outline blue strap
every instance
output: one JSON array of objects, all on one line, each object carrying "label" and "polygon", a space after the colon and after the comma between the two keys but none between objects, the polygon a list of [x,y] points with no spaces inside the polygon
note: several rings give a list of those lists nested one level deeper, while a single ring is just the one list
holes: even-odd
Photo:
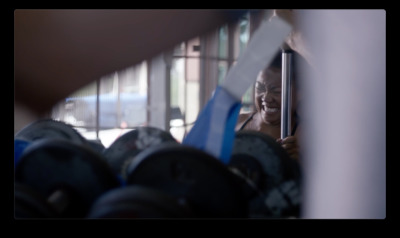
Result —
[{"label": "blue strap", "polygon": [[187,136],[183,140],[182,144],[186,144],[207,152],[219,159],[225,164],[229,163],[234,138],[235,134],[234,129],[241,106],[241,103],[230,94],[222,87],[218,86],[214,94],[198,117],[195,124]]},{"label": "blue strap", "polygon": [[234,130],[240,110],[241,106],[242,106],[241,103],[236,103],[231,108],[226,121],[226,125],[224,135],[224,140],[222,146],[221,154],[220,157],[221,161],[225,164],[228,164],[230,160],[235,137],[235,130]]}]

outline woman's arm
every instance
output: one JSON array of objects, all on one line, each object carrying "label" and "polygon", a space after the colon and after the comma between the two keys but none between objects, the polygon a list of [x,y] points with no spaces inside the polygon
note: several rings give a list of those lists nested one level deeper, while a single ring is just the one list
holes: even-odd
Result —
[{"label": "woman's arm", "polygon": [[310,50],[310,48],[300,28],[299,20],[298,15],[299,15],[298,10],[288,9],[274,9],[273,13],[271,17],[277,17],[281,18],[287,22],[291,25],[293,29],[289,36],[286,38],[285,43],[292,49],[304,57],[311,66],[314,67],[314,63],[313,56]]}]

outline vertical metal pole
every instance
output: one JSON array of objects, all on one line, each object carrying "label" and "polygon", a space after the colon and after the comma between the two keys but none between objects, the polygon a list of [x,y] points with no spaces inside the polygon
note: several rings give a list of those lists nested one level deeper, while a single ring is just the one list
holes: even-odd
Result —
[{"label": "vertical metal pole", "polygon": [[282,50],[282,89],[281,98],[282,96],[281,105],[281,137],[282,139],[290,135],[291,123],[291,89],[292,67],[292,50]]},{"label": "vertical metal pole", "polygon": [[99,125],[100,109],[99,101],[100,87],[100,79],[97,79],[96,82],[96,125],[95,123],[96,131],[96,139],[99,139],[99,130],[100,126]]}]

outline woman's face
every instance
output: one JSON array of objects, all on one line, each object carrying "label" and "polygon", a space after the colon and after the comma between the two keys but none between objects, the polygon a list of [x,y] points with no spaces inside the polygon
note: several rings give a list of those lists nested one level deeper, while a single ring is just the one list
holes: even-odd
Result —
[{"label": "woman's face", "polygon": [[264,72],[260,72],[257,78],[255,86],[255,103],[257,111],[260,112],[261,117],[264,123],[276,125],[280,124],[281,118],[281,81],[282,83],[281,74],[281,69],[275,68],[270,68]]}]

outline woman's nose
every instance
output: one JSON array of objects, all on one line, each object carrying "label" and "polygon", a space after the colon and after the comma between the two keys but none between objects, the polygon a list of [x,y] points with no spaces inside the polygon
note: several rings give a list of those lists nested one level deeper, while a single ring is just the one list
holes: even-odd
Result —
[{"label": "woman's nose", "polygon": [[268,92],[269,91],[265,92],[262,98],[263,101],[267,102],[271,102],[273,99],[272,95]]}]

